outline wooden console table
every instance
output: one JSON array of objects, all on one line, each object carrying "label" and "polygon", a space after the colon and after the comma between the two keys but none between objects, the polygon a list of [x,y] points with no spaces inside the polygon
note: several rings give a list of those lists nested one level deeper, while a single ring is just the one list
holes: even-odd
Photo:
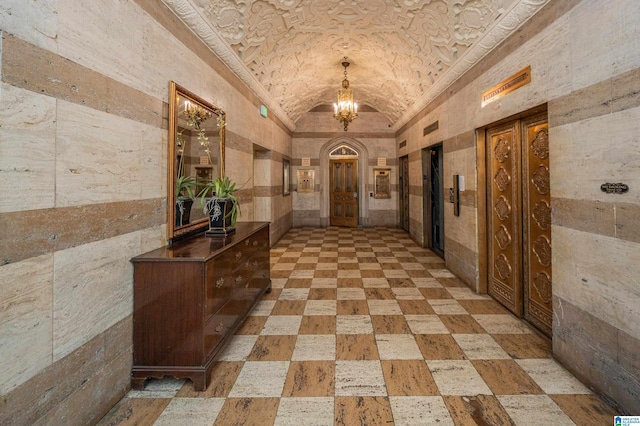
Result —
[{"label": "wooden console table", "polygon": [[191,378],[195,390],[202,391],[208,387],[214,359],[243,321],[264,292],[270,292],[269,223],[238,223],[234,234],[224,237],[208,237],[198,235],[133,258],[134,270],[134,300],[132,388],[143,389],[147,378],[161,378],[168,375],[178,378]]}]

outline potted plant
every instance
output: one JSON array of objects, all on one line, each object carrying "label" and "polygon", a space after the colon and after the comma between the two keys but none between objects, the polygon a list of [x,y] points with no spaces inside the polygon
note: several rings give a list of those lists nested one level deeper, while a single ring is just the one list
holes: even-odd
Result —
[{"label": "potted plant", "polygon": [[194,188],[198,185],[193,176],[179,176],[176,180],[175,195],[176,193],[176,209],[175,216],[176,222],[175,226],[189,225],[191,208],[195,198]]},{"label": "potted plant", "polygon": [[[235,194],[238,189],[235,183],[230,180],[229,177],[222,178],[218,177],[215,181],[205,185],[199,195],[201,203],[204,207],[204,213],[209,215],[209,229],[205,235],[227,235],[235,232],[235,226],[237,218],[240,213],[240,206]],[[211,197],[207,197],[211,192]]]}]

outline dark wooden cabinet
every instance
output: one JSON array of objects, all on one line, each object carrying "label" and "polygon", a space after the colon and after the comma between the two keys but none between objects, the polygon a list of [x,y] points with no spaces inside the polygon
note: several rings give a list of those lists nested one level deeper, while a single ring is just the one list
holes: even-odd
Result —
[{"label": "dark wooden cabinet", "polygon": [[195,236],[133,258],[134,272],[134,300],[132,388],[142,389],[147,378],[160,378],[166,375],[182,378],[190,378],[193,382],[195,390],[204,391],[209,383],[214,358],[242,322],[263,293],[270,290],[269,223],[238,223],[234,234],[224,237]]}]

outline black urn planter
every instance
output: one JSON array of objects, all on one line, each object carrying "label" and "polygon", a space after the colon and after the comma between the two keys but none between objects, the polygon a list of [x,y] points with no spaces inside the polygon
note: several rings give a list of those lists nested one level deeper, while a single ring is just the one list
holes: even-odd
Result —
[{"label": "black urn planter", "polygon": [[189,198],[177,198],[176,202],[175,211],[175,226],[177,227],[189,224],[190,220],[190,214],[193,203],[193,200]]},{"label": "black urn planter", "polygon": [[232,219],[231,211],[233,207],[233,200],[229,198],[210,198],[206,200],[205,210],[209,215],[209,228],[204,234],[208,236],[224,236],[235,232],[235,227],[231,225]]}]

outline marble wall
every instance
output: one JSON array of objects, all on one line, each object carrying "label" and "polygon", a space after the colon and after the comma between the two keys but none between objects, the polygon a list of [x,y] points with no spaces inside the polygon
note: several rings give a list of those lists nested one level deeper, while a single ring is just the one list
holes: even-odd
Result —
[{"label": "marble wall", "polygon": [[[254,201],[254,144],[272,153],[272,159],[261,163],[260,174],[268,176],[278,169],[278,158],[291,154],[291,134],[277,118],[263,119],[258,113],[260,101],[160,3],[152,0],[38,1],[7,0],[0,11],[1,44],[0,121],[0,241],[0,393],[0,424],[91,424],[101,417],[128,390],[132,355],[132,257],[161,246],[166,243],[168,83],[170,79],[226,110],[228,147],[225,173],[243,186],[240,194],[243,215],[239,220],[265,219],[277,224],[271,235],[274,242],[291,226],[291,205],[271,202],[267,207]],[[275,179],[259,181],[271,201],[280,183]]]},{"label": "marble wall", "polygon": [[[398,221],[397,216],[397,157],[394,133],[389,127],[390,122],[385,116],[371,108],[360,106],[359,117],[349,125],[348,131],[344,132],[342,124],[333,118],[333,110],[329,107],[320,107],[303,115],[296,123],[296,130],[293,135],[292,174],[293,179],[292,192],[293,226],[320,226],[324,227],[329,225],[329,152],[342,144],[346,144],[354,148],[359,154],[359,226],[397,226]],[[374,169],[378,167],[378,158],[385,158],[387,168],[391,168],[391,199],[377,199],[370,196],[374,191]],[[313,170],[315,183],[313,192],[297,192],[296,176],[299,169]],[[310,158],[310,166],[302,166],[302,158]],[[357,99],[357,86],[354,87],[355,94]]]},{"label": "marble wall", "polygon": [[[623,411],[631,413],[640,411],[640,371],[637,354],[640,350],[640,312],[638,279],[640,275],[640,181],[640,20],[640,3],[629,0],[614,1],[574,0],[566,2],[553,1],[437,98],[398,132],[397,141],[407,140],[407,148],[398,152],[414,160],[413,173],[419,173],[417,151],[444,140],[446,189],[452,174],[464,175],[469,194],[462,198],[460,217],[453,216],[450,204],[445,211],[445,257],[447,266],[473,288],[483,291],[480,273],[484,249],[478,236],[486,232],[479,220],[478,175],[475,130],[543,104],[547,104],[550,132],[553,259],[553,338],[554,356],[592,388],[609,398]],[[532,75],[531,83],[482,108],[481,93],[529,64]],[[411,225],[421,227],[422,188],[419,179],[411,177],[412,191]],[[621,195],[604,194],[599,187],[606,182],[623,182],[630,186],[629,192]],[[437,120],[440,126],[436,132],[423,136],[423,129]],[[410,233],[419,241],[423,230],[419,229]]]}]

